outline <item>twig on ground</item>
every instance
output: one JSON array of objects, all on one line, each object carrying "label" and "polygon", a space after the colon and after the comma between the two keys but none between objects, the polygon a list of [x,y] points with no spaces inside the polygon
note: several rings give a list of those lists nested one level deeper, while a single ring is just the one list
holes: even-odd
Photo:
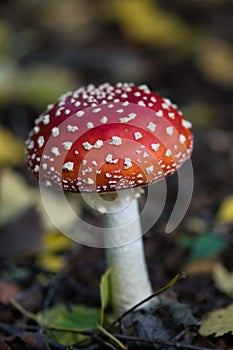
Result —
[{"label": "twig on ground", "polygon": [[[123,335],[114,333],[113,335],[117,338],[128,341],[132,341],[150,344],[156,344],[164,346],[172,346],[176,348],[180,348],[190,350],[213,350],[213,349],[202,347],[194,345],[185,344],[180,342],[170,341],[162,342],[158,340],[149,339],[132,336]],[[214,350],[221,350],[223,349],[217,348]]]},{"label": "twig on ground", "polygon": [[108,332],[106,329],[101,326],[98,326],[98,330],[106,336],[116,344],[117,344],[118,347],[123,350],[127,350],[127,347],[123,344],[115,337],[114,337],[112,333]]},{"label": "twig on ground", "polygon": [[0,323],[0,330],[8,334],[9,335],[13,336],[17,336],[19,333],[19,331],[18,331],[14,328],[11,326],[7,324],[5,324],[1,322]]},{"label": "twig on ground", "polygon": [[[162,342],[156,339],[154,340],[152,339],[142,338],[134,336],[124,335],[116,333],[110,334],[106,329],[102,328],[97,331],[81,331],[69,330],[73,333],[79,333],[89,336],[73,345],[75,348],[80,346],[84,346],[94,340],[102,343],[110,348],[114,350],[118,349],[127,350],[127,347],[119,340],[124,340],[124,341],[141,343],[148,344],[152,344],[165,347],[174,347],[178,349],[195,350],[222,350],[216,347],[212,348],[201,347],[199,346],[187,344],[177,341],[170,341]],[[21,332],[16,329],[10,325],[0,322],[0,330],[12,336],[20,336]],[[67,349],[67,347],[54,342],[49,341],[49,345],[58,350],[63,350]],[[107,341],[103,339],[103,335],[114,342],[117,347]],[[179,338],[185,333],[181,332],[179,335]],[[57,328],[56,331],[60,331]],[[52,328],[47,328],[52,330]]]},{"label": "twig on ground", "polygon": [[176,342],[178,341],[189,331],[190,327],[188,327],[186,328],[180,332],[175,336],[171,339],[173,340],[171,341]]},{"label": "twig on ground", "polygon": [[117,348],[113,345],[105,340],[103,338],[96,335],[97,336],[92,337],[96,340],[97,343],[103,344],[113,350],[118,350],[118,348]]}]

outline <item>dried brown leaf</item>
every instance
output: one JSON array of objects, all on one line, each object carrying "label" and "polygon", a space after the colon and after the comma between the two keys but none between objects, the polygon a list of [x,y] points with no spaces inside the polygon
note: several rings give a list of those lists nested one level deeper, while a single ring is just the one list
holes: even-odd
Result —
[{"label": "dried brown leaf", "polygon": [[[0,279],[0,301],[1,303],[6,304],[20,292],[20,288],[16,284],[6,281],[2,279]],[[0,348],[1,350],[1,346]]]}]

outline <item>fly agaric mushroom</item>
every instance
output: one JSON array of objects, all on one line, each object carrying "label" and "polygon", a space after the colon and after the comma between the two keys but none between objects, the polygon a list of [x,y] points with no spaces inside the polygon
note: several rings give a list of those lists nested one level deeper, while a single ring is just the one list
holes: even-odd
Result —
[{"label": "fly agaric mushroom", "polygon": [[[125,310],[147,297],[152,293],[145,262],[137,198],[139,194],[138,188],[158,181],[166,176],[173,174],[190,156],[192,149],[191,123],[186,120],[176,106],[167,99],[153,92],[145,85],[136,86],[132,83],[118,83],[114,85],[105,82],[97,87],[92,84],[61,96],[54,105],[49,105],[46,111],[35,121],[35,125],[29,136],[27,143],[27,157],[28,165],[33,174],[47,186],[62,188],[64,191],[88,193],[94,203],[97,210],[104,214],[104,237],[108,264],[111,268],[111,288],[113,308],[118,312]],[[108,210],[112,203],[103,199],[113,199],[114,193],[119,190],[121,200],[114,201],[114,210]]]}]

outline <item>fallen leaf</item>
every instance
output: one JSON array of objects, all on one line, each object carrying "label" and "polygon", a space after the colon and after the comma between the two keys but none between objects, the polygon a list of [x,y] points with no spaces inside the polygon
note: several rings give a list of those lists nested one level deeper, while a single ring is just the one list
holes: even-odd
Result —
[{"label": "fallen leaf", "polygon": [[99,321],[99,308],[92,308],[80,305],[70,305],[70,310],[63,304],[56,304],[56,305],[46,310],[45,312],[37,314],[37,318],[39,323],[43,323],[43,325],[57,329],[70,330],[80,330],[95,329]]},{"label": "fallen leaf", "polygon": [[36,333],[28,332],[21,332],[23,333],[19,333],[18,336],[25,344],[29,345],[38,350],[49,350],[51,349],[48,343],[48,341],[47,337],[40,332]]},{"label": "fallen leaf", "polygon": [[55,273],[61,271],[65,266],[66,262],[63,256],[61,255],[55,254],[57,253],[46,251],[48,252],[41,252],[38,256],[36,261],[39,266],[42,267],[47,270]]},{"label": "fallen leaf", "polygon": [[[45,231],[51,232],[56,228],[62,228],[64,232],[69,232],[75,225],[79,221],[81,208],[79,195],[77,194],[74,196],[67,195],[69,198],[69,204],[71,208],[70,210],[66,210],[64,216],[64,204],[61,198],[61,194],[57,191],[49,190],[46,191],[46,198],[42,199],[46,201],[46,206],[45,208],[44,204],[41,197],[39,191],[36,190],[35,199],[36,208],[40,215],[42,220]],[[46,208],[46,207],[50,209],[48,210],[53,210],[53,215],[55,218],[56,222],[51,219]]]},{"label": "fallen leaf", "polygon": [[12,283],[2,279],[0,279],[0,301],[1,303],[6,304],[20,292],[20,288],[14,283]]},{"label": "fallen leaf", "polygon": [[[2,225],[18,217],[28,208],[34,204],[35,196],[31,189],[27,184],[22,175],[17,172],[7,168],[4,169],[2,169],[1,176],[1,203],[0,220],[0,224]],[[0,142],[0,150],[1,148],[1,140]],[[0,131],[1,134],[1,128]]]},{"label": "fallen leaf", "polygon": [[[96,329],[99,322],[100,316],[100,310],[97,308],[93,308],[87,307],[80,305],[70,305],[71,310],[69,311],[65,305],[61,304],[56,304],[56,305],[46,310],[45,312],[37,314],[38,323],[42,323],[43,325],[54,329],[49,332],[53,339],[61,344],[70,345],[75,342],[83,338],[83,335],[79,334],[80,331],[87,330],[91,330]],[[75,331],[77,332],[75,335]]]},{"label": "fallen leaf", "polygon": [[62,253],[72,247],[73,241],[60,232],[54,231],[50,231],[43,235],[43,251],[38,255],[36,260],[37,264],[49,271],[54,273],[58,272],[64,268],[66,264],[66,261],[63,255],[58,253]]},{"label": "fallen leaf", "polygon": [[186,273],[191,276],[192,275],[211,274],[214,266],[216,262],[216,257],[210,257],[208,258],[207,258],[196,260],[189,262],[182,267],[184,268],[182,268],[185,272]]},{"label": "fallen leaf", "polygon": [[102,325],[104,321],[104,313],[107,306],[109,305],[111,296],[110,293],[110,278],[111,270],[109,269],[102,275],[100,285],[100,291],[101,307],[100,320],[100,324]]},{"label": "fallen leaf", "polygon": [[216,337],[221,336],[227,333],[229,333],[233,334],[233,304],[231,304],[225,308],[218,309],[213,311],[207,315],[206,319],[203,320],[201,326],[199,330],[199,333],[204,336],[214,335]]},{"label": "fallen leaf", "polygon": [[233,51],[231,45],[226,42],[222,40],[216,39],[211,39],[207,38],[202,41],[199,50],[197,59],[200,69],[205,77],[210,80],[225,87],[232,86],[233,82]]},{"label": "fallen leaf", "polygon": [[107,6],[104,6],[104,10],[103,14],[108,18],[114,17],[114,19],[118,21],[126,35],[130,40],[154,46],[171,47],[186,43],[186,48],[189,42],[188,40],[192,34],[189,27],[174,13],[166,12],[159,6],[157,2],[148,0],[115,0],[111,2],[107,2]]},{"label": "fallen leaf", "polygon": [[11,131],[7,129],[2,126],[0,126],[0,165],[17,165],[22,163],[24,159],[24,145],[23,141],[15,136]]},{"label": "fallen leaf", "polygon": [[[40,216],[41,217],[44,229],[49,232],[55,229],[55,225],[48,215],[41,198],[39,190],[29,186],[22,175],[15,171],[9,168],[4,168],[1,172],[1,181],[0,224],[1,226],[17,218],[30,207],[35,207]],[[69,200],[70,205],[76,213],[77,217],[74,216],[72,210],[66,211],[66,215],[64,215],[64,209],[59,196],[56,192],[48,191],[46,197],[47,205],[56,212],[56,222],[59,227],[63,227],[65,231],[69,232],[69,231],[75,224],[79,218],[80,209],[79,196],[73,197]],[[1,138],[0,140],[0,148],[1,146]],[[1,135],[1,128],[0,130],[0,137]],[[66,242],[68,242],[67,238]]]},{"label": "fallen leaf", "polygon": [[44,234],[44,244],[45,250],[49,251],[50,252],[62,252],[62,251],[70,249],[72,245],[73,241],[69,238],[63,234],[59,233],[61,232],[53,231],[49,231],[51,232],[47,232],[45,236]]},{"label": "fallen leaf", "polygon": [[233,274],[228,271],[221,263],[215,263],[212,270],[212,277],[215,284],[217,288],[226,294],[231,298],[233,298]]},{"label": "fallen leaf", "polygon": [[16,265],[12,263],[9,267],[3,270],[2,273],[3,277],[8,280],[13,280],[22,281],[30,278],[30,273],[31,273],[28,268],[21,266]]},{"label": "fallen leaf", "polygon": [[201,233],[194,236],[183,235],[179,240],[180,247],[187,248],[190,250],[188,257],[188,262],[209,257],[215,255],[219,253],[225,248],[226,248],[228,243],[226,239],[224,237],[218,236],[212,234],[207,232],[208,233]]},{"label": "fallen leaf", "polygon": [[233,195],[226,197],[221,204],[217,214],[219,221],[226,223],[232,223],[233,221]]}]

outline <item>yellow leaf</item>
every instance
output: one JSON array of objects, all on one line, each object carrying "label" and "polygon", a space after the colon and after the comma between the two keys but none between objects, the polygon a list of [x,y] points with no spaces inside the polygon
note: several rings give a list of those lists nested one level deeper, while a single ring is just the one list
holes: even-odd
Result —
[{"label": "yellow leaf", "polygon": [[233,50],[230,44],[222,40],[212,39],[206,38],[201,43],[198,54],[197,61],[202,72],[204,76],[208,79],[224,86],[232,86],[233,82]]},{"label": "yellow leaf", "polygon": [[[61,199],[61,196],[59,192],[47,190],[46,195],[46,206],[53,209],[53,211],[56,215],[55,214],[56,221],[51,220],[46,208],[40,196],[39,195],[35,196],[36,203],[36,207],[41,217],[44,227],[46,231],[52,231],[56,228],[62,227],[64,232],[69,232],[75,225],[78,222],[80,213],[80,197],[78,193],[72,196],[68,193],[67,198],[69,198],[69,203],[71,207],[71,210],[67,210],[64,216],[64,204]],[[73,210],[77,214],[73,216]]]},{"label": "yellow leaf", "polygon": [[24,179],[20,174],[15,171],[6,168],[1,170],[1,201],[0,220],[0,224],[3,224],[17,217],[26,210],[29,206],[33,205],[34,201],[34,195],[31,189],[27,184]]},{"label": "yellow leaf", "polygon": [[45,249],[51,252],[57,252],[69,249],[72,245],[73,241],[67,237],[63,234],[59,232],[49,232],[44,235],[44,245]]},{"label": "yellow leaf", "polygon": [[193,275],[210,274],[212,271],[213,267],[215,264],[215,257],[210,257],[202,259],[201,259],[189,262],[183,268],[184,271],[189,275]]},{"label": "yellow leaf", "polygon": [[38,255],[37,263],[44,268],[52,272],[56,273],[63,269],[65,266],[65,260],[63,256],[59,255],[49,252],[44,252]]},{"label": "yellow leaf", "polygon": [[213,266],[212,275],[213,279],[215,284],[218,289],[225,293],[230,297],[233,298],[233,274],[230,273],[222,264],[218,263],[217,263]]},{"label": "yellow leaf", "polygon": [[227,223],[232,223],[233,221],[233,195],[231,195],[224,199],[220,206],[217,216],[219,220],[219,221]]},{"label": "yellow leaf", "polygon": [[11,132],[2,126],[0,126],[0,166],[3,165],[17,165],[21,163],[23,161],[24,157],[24,145],[23,141],[19,139]]},{"label": "yellow leaf", "polygon": [[216,337],[221,336],[227,333],[229,333],[233,334],[233,304],[231,304],[225,308],[218,309],[213,311],[207,315],[207,318],[203,321],[201,326],[199,330],[199,333],[204,336],[214,335]]},{"label": "yellow leaf", "polygon": [[152,45],[159,45],[165,47],[173,47],[188,41],[187,40],[190,36],[190,29],[181,19],[174,14],[163,11],[155,1],[147,0],[116,0],[107,3],[109,4],[105,8],[105,15],[115,18],[121,25],[126,35],[131,39],[135,41]]},{"label": "yellow leaf", "polygon": [[[30,206],[35,206],[41,218],[45,231],[53,231],[56,229],[55,225],[51,220],[47,213],[42,201],[39,190],[31,187],[27,184],[24,178],[18,172],[5,168],[1,172],[1,191],[0,195],[1,199],[0,203],[1,207],[0,214],[0,224],[2,225],[19,216]],[[73,215],[73,211],[71,210],[64,215],[63,203],[59,201],[60,197],[56,192],[48,191],[46,199],[57,214],[56,217],[56,223],[58,227],[62,226],[67,233],[72,229],[79,219],[80,209],[79,195],[73,196],[69,202],[74,211],[77,213],[77,217]],[[55,241],[59,242],[59,246],[64,245],[62,246],[68,245],[69,239],[65,237],[63,238],[59,236]],[[48,245],[55,246],[51,242],[52,238],[48,237]]]}]

